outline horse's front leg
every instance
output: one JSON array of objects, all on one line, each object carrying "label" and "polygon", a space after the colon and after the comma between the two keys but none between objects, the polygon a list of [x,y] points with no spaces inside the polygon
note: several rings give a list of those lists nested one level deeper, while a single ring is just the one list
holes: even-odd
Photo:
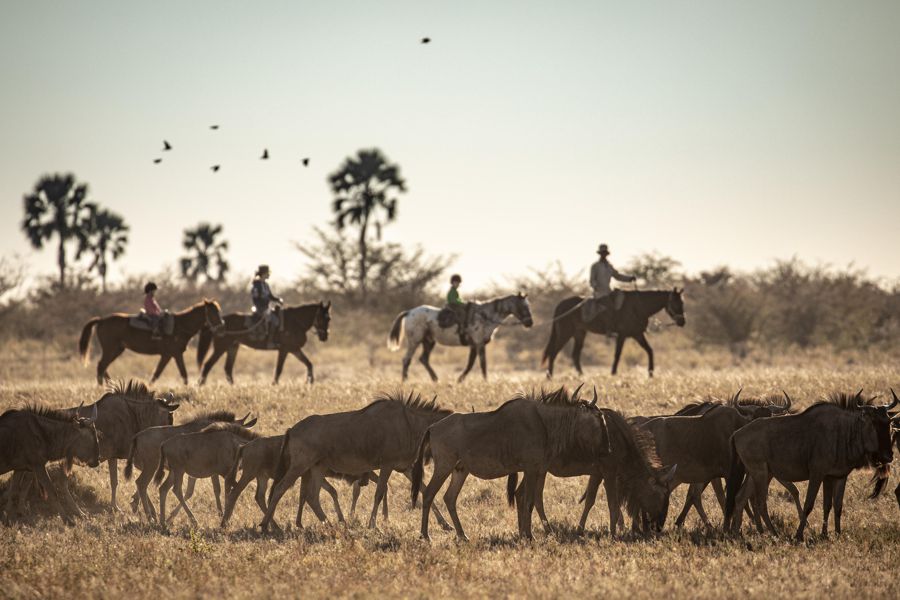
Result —
[{"label": "horse's front leg", "polygon": [[470,346],[470,350],[468,359],[467,364],[464,370],[458,378],[458,383],[461,383],[473,367],[478,351],[474,346]]},{"label": "horse's front leg", "polygon": [[176,364],[183,381],[184,385],[188,385],[189,381],[186,367],[183,356],[183,352],[180,352],[174,356]]},{"label": "horse's front leg", "polygon": [[163,354],[160,359],[150,381],[152,383],[158,379],[170,360],[171,360],[172,356],[168,354]]},{"label": "horse's front leg", "polygon": [[622,351],[623,346],[625,341],[625,337],[621,334],[617,334],[615,346],[614,360],[611,373],[612,375],[616,375],[618,366],[620,359]]},{"label": "horse's front leg", "polygon": [[284,365],[287,355],[287,351],[283,348],[279,348],[278,353],[274,375],[272,384],[277,385],[283,370]]},{"label": "horse's front leg", "polygon": [[640,346],[646,351],[648,358],[648,371],[649,377],[652,377],[654,372],[654,354],[652,349],[644,333],[641,333],[636,339]]},{"label": "horse's front leg", "polygon": [[486,347],[487,346],[483,345],[478,348],[478,353],[479,363],[484,379],[487,380],[487,370],[486,351]]},{"label": "horse's front leg", "polygon": [[302,350],[298,349],[297,351],[293,352],[293,355],[302,363],[306,366],[307,370],[307,383],[311,384],[314,383],[314,371],[312,363]]}]

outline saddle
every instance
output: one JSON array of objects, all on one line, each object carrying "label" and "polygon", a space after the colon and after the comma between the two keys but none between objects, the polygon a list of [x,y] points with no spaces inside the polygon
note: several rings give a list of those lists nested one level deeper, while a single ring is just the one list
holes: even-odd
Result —
[{"label": "saddle", "polygon": [[602,317],[603,329],[614,331],[617,319],[617,314],[624,302],[624,293],[619,290],[615,290],[609,295],[598,298],[587,298],[581,308],[581,316],[584,323],[592,323],[597,319]]},{"label": "saddle", "polygon": [[[244,316],[244,328],[250,330],[249,337],[255,340],[266,340],[269,336],[268,331],[283,331],[283,321],[281,318],[281,310],[270,310],[262,315],[255,313],[248,314]],[[264,325],[259,322],[264,319],[268,322]]]},{"label": "saddle", "polygon": [[449,328],[458,325],[459,320],[456,312],[449,307],[444,307],[438,314],[437,319],[438,325],[443,329]]},{"label": "saddle", "polygon": [[[130,327],[138,330],[153,331],[155,327],[155,320],[142,310],[137,314],[130,315],[128,322]],[[174,331],[174,315],[166,309],[160,317],[160,334],[167,336],[172,335]]]}]

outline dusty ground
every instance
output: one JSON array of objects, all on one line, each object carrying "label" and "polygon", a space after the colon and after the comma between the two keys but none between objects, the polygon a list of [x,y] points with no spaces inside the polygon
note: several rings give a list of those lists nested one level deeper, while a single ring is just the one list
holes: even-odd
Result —
[{"label": "dusty ground", "polygon": [[[515,515],[504,504],[505,481],[468,481],[460,498],[460,514],[472,543],[462,544],[434,527],[432,545],[417,540],[419,513],[408,509],[408,483],[396,474],[390,484],[390,520],[373,532],[364,527],[374,487],[365,488],[355,520],[348,524],[319,524],[308,509],[305,513],[305,530],[264,537],[254,527],[261,517],[252,497],[252,484],[240,500],[229,531],[220,531],[209,482],[201,482],[192,504],[202,527],[191,531],[182,518],[166,534],[132,516],[107,513],[108,477],[104,466],[99,470],[76,468],[77,492],[91,516],[68,528],[57,518],[41,517],[0,528],[0,597],[23,597],[284,595],[504,595],[555,596],[565,594],[627,596],[859,596],[898,597],[900,586],[895,563],[900,548],[900,514],[892,492],[875,501],[866,501],[869,472],[852,475],[847,490],[842,537],[821,538],[813,534],[804,546],[790,541],[797,519],[791,504],[773,487],[772,510],[784,533],[779,539],[748,532],[742,540],[703,531],[693,515],[682,532],[670,530],[652,540],[608,539],[605,500],[599,499],[583,538],[573,533],[585,479],[548,479],[545,504],[557,530],[526,544],[515,539]],[[787,390],[803,406],[831,391],[866,389],[879,394],[900,386],[900,369],[895,365],[819,359],[811,367],[750,365],[731,366],[719,357],[704,366],[702,355],[658,357],[665,366],[653,380],[647,379],[638,353],[614,379],[595,365],[608,359],[606,352],[586,375],[585,382],[599,386],[602,403],[630,414],[662,413],[711,394],[727,396],[743,385],[745,395]],[[157,389],[190,393],[190,400],[177,412],[177,421],[196,411],[218,407],[259,414],[259,431],[278,434],[307,414],[359,408],[377,392],[397,389],[397,356],[346,354],[320,346],[312,351],[319,379],[313,387],[302,383],[302,366],[290,363],[282,386],[268,385],[274,356],[243,350],[239,361],[237,386],[224,385],[219,365],[207,388],[181,388],[171,365]],[[101,390],[70,353],[18,345],[0,355],[0,410],[34,399],[56,407],[98,398]],[[439,404],[458,410],[493,408],[519,390],[546,384],[537,370],[526,370],[494,348],[497,375],[487,384],[476,378],[462,385],[426,382],[416,364],[414,380],[405,388],[438,395]],[[114,364],[114,375],[146,375],[153,365],[147,359],[127,357]],[[465,357],[458,351],[440,351],[438,370],[448,381]],[[296,491],[280,506],[279,521],[288,521],[296,507]],[[576,384],[567,359],[562,359],[559,383]],[[722,516],[711,494],[705,500],[710,517],[718,524]],[[130,482],[120,487],[120,503],[125,507],[134,487]],[[683,487],[674,493],[670,516],[681,508]],[[345,510],[349,509],[349,487],[337,484]],[[811,520],[818,531],[822,514],[817,506]]]}]

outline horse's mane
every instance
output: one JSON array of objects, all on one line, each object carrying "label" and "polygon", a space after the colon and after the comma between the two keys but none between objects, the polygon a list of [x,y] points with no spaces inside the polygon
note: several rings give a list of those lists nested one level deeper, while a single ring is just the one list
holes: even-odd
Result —
[{"label": "horse's mane", "polygon": [[260,438],[261,435],[239,424],[232,422],[213,422],[202,430],[201,433],[206,432],[226,431],[244,439],[250,441]]},{"label": "horse's mane", "polygon": [[187,314],[197,309],[205,307],[206,305],[210,305],[215,306],[221,313],[221,308],[218,302],[214,299],[204,298],[203,300],[199,301],[183,310],[175,313],[176,316],[182,316]]},{"label": "horse's mane", "polygon": [[414,394],[411,391],[405,398],[402,390],[389,393],[381,393],[365,408],[368,408],[376,404],[386,402],[394,402],[403,404],[406,408],[441,414],[451,414],[452,410],[442,408],[436,405],[436,395],[429,401],[423,400],[420,394]]},{"label": "horse's mane", "polygon": [[119,380],[109,383],[106,395],[120,395],[132,400],[154,400],[154,394],[143,381],[135,379],[130,379],[127,383],[122,380]]},{"label": "horse's mane", "polygon": [[[27,404],[18,409],[22,412],[30,413],[37,416],[59,421],[71,422],[75,416],[72,411],[61,409],[57,409],[35,404]],[[15,411],[15,409],[6,412],[4,415]]]},{"label": "horse's mane", "polygon": [[190,418],[186,423],[197,423],[202,421],[223,422],[235,422],[235,415],[233,412],[222,410],[218,410],[216,411],[208,411],[200,413]]}]

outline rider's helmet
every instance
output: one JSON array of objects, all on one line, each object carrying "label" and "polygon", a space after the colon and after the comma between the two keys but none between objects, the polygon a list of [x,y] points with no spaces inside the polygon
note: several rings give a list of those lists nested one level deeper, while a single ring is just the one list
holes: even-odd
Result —
[{"label": "rider's helmet", "polygon": [[144,293],[147,294],[157,290],[158,286],[153,282],[148,282],[144,287]]},{"label": "rider's helmet", "polygon": [[451,285],[455,285],[461,283],[462,279],[460,275],[458,274],[453,274],[450,279],[450,281]]}]

